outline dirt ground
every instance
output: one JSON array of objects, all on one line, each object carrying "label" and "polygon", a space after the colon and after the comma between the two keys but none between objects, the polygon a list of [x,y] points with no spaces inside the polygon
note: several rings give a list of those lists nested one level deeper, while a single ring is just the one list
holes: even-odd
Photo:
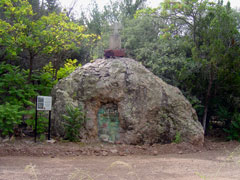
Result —
[{"label": "dirt ground", "polygon": [[49,143],[33,143],[32,139],[23,139],[10,142],[0,143],[0,180],[26,180],[30,179],[47,180],[73,180],[77,179],[96,180],[166,180],[164,179],[193,180],[203,179],[212,180],[223,180],[240,179],[240,143],[234,141],[228,142],[219,141],[212,139],[206,139],[203,147],[197,147],[186,143],[159,145],[159,144],[150,146],[146,145],[139,146],[100,144],[90,144],[62,142],[57,142],[53,144]]}]

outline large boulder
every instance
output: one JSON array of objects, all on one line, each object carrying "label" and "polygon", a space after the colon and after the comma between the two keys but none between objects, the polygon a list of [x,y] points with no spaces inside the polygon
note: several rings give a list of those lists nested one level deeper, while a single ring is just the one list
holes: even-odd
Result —
[{"label": "large boulder", "polygon": [[[132,59],[126,58],[117,58],[115,59],[99,59],[95,61],[77,69],[70,75],[66,78],[61,80],[54,88],[52,93],[54,102],[53,107],[53,130],[57,135],[64,136],[64,127],[62,115],[66,112],[66,105],[71,104],[76,107],[82,105],[87,113],[87,120],[83,129],[79,132],[82,139],[87,141],[94,140],[99,140],[110,141],[108,136],[110,131],[116,134],[112,141],[118,141],[129,144],[154,143],[166,143],[171,142],[175,139],[176,135],[180,137],[182,141],[188,142],[199,145],[203,144],[204,138],[203,128],[199,122],[195,111],[191,105],[178,88],[172,86],[167,84],[161,79],[155,75],[138,62]],[[112,125],[109,131],[105,127]],[[112,113],[115,115],[110,115]]]}]

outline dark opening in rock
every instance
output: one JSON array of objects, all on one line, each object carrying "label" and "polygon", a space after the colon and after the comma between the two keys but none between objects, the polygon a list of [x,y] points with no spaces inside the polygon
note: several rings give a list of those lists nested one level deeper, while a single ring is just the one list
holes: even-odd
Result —
[{"label": "dark opening in rock", "polygon": [[101,141],[114,143],[115,142],[118,140],[119,140],[119,118],[118,107],[117,105],[112,103],[107,103],[109,104],[103,104],[99,109],[97,117],[98,121],[98,136]]}]

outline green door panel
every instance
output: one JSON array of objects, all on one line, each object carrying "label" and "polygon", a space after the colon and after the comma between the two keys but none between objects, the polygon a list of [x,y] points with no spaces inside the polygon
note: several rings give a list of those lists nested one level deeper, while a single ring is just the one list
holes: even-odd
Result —
[{"label": "green door panel", "polygon": [[115,142],[119,139],[119,117],[118,108],[116,104],[109,103],[101,106],[98,112],[98,134],[99,138],[101,141],[114,143]]}]

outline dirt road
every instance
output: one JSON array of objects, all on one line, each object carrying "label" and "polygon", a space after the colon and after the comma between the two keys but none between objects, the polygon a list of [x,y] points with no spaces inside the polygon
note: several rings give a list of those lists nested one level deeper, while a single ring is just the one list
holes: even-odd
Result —
[{"label": "dirt road", "polygon": [[36,157],[12,156],[0,157],[0,180],[29,180],[27,179],[50,180],[86,179],[93,180],[170,180],[174,179],[181,180],[196,180],[200,179],[219,180],[229,180],[233,179],[238,180],[240,179],[240,154],[238,149],[233,153],[222,150],[217,151],[209,151],[185,154],[166,154],[154,156],[146,155],[134,156],[136,155],[122,156],[87,156],[65,157]]},{"label": "dirt road", "polygon": [[32,139],[22,138],[11,141],[0,143],[0,180],[92,180],[187,180],[240,180],[240,143],[235,141],[224,141],[206,138],[204,146],[198,147],[185,143],[176,144],[174,143],[162,145],[161,144],[147,145],[101,144],[92,144],[74,143],[58,141],[52,144],[43,142],[34,143]]}]

